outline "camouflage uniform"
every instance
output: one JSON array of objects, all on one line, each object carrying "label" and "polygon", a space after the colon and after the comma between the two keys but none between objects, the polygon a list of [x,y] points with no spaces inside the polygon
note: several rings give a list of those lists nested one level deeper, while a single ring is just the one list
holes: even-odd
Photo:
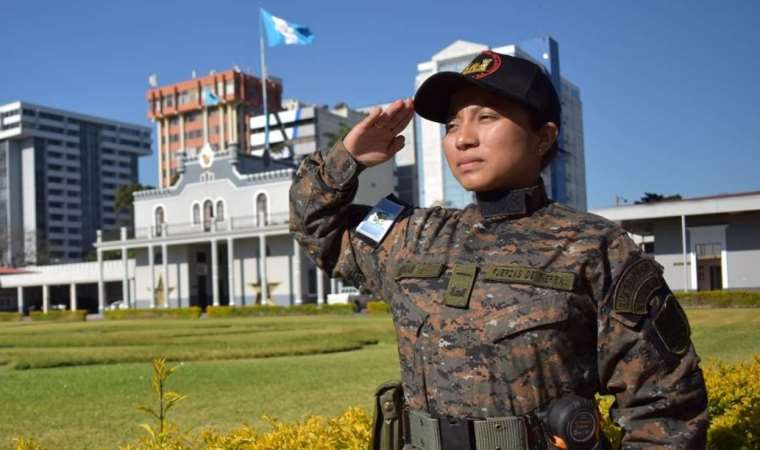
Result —
[{"label": "camouflage uniform", "polygon": [[[616,395],[611,416],[625,431],[622,448],[704,449],[707,424],[705,386],[683,312],[662,278],[660,266],[643,255],[621,228],[603,218],[548,201],[542,184],[493,198],[483,198],[463,209],[408,209],[376,249],[355,236],[354,229],[370,208],[352,204],[361,167],[339,142],[325,157],[317,151],[301,164],[290,194],[291,231],[317,264],[331,275],[362,285],[390,303],[397,335],[406,405],[439,416],[478,418],[527,414],[544,409],[551,400],[569,392],[592,398],[596,392]],[[451,277],[475,280],[468,294],[466,281],[458,293],[468,304],[454,307],[445,304]]]}]

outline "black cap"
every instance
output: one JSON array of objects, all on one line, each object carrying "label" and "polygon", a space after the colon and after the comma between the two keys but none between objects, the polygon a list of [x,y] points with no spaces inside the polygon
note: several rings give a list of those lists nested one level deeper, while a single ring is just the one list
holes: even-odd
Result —
[{"label": "black cap", "polygon": [[433,75],[424,82],[417,91],[414,101],[415,111],[424,118],[444,124],[450,117],[450,100],[453,94],[465,86],[477,86],[493,93],[519,102],[533,112],[542,123],[553,122],[560,127],[560,104],[558,96],[550,79],[544,70],[538,65],[525,59],[510,56],[489,51],[482,51],[461,73],[453,72],[440,72]]}]

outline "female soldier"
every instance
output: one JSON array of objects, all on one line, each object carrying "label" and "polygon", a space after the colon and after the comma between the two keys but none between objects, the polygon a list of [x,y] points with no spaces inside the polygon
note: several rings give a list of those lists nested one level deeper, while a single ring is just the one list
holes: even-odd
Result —
[{"label": "female soldier", "polygon": [[[326,155],[316,152],[302,163],[291,190],[291,230],[316,263],[330,274],[366,287],[390,303],[397,332],[406,417],[405,449],[479,449],[603,448],[607,442],[598,432],[598,418],[593,401],[595,393],[616,395],[611,415],[624,432],[624,449],[662,448],[682,450],[704,448],[707,423],[705,387],[685,315],[663,279],[661,266],[643,255],[621,227],[598,216],[574,210],[548,200],[539,174],[554,156],[560,121],[560,103],[551,82],[539,66],[522,59],[487,51],[477,56],[462,73],[442,72],[430,77],[419,89],[414,100],[397,100],[384,111],[376,109]],[[413,209],[388,196],[372,209],[351,204],[357,188],[357,176],[362,169],[388,160],[405,145],[400,134],[415,113],[445,125],[444,152],[452,172],[464,188],[475,192],[476,202],[463,209],[432,208]]]}]

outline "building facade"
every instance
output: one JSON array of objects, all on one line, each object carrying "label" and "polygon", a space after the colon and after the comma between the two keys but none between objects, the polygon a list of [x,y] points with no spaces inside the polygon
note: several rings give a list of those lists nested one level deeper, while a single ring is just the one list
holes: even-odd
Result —
[{"label": "building facade", "polygon": [[128,211],[119,212],[115,210],[116,191],[122,186],[138,182],[138,157],[151,154],[151,132],[150,128],[23,102],[15,102],[0,106],[0,264],[13,265],[54,263],[80,260],[90,252],[98,229],[113,230],[130,221]]},{"label": "building facade", "polygon": [[[562,105],[561,132],[558,140],[559,152],[551,165],[544,170],[542,174],[548,193],[552,199],[580,210],[587,210],[586,194],[585,155],[583,135],[582,106],[579,89],[560,75],[559,52],[557,42],[550,38],[539,38],[522,43],[492,48],[495,52],[528,59],[544,67],[553,81]],[[473,201],[473,194],[462,188],[449,169],[442,151],[444,126],[416,116],[415,121],[415,140],[419,205],[425,206],[439,204],[451,207],[463,207]],[[420,86],[427,78],[440,71],[461,71],[481,51],[490,49],[487,45],[461,41],[456,41],[433,56],[430,60],[418,64],[416,87]]]},{"label": "building facade", "polygon": [[[170,186],[177,175],[177,161],[179,153],[194,156],[207,141],[216,151],[234,145],[243,153],[249,152],[250,118],[263,112],[262,80],[254,76],[237,70],[228,70],[163,86],[157,86],[147,91],[148,116],[156,125],[156,138],[158,153],[158,183],[161,188]],[[281,102],[282,84],[279,79],[271,77],[267,79],[267,100],[269,111],[279,110]]]},{"label": "building facade", "polygon": [[663,268],[665,278],[672,290],[760,289],[760,192],[749,192],[679,200],[674,200],[593,210],[592,212],[617,222],[630,233],[641,246],[644,252],[652,256]]}]

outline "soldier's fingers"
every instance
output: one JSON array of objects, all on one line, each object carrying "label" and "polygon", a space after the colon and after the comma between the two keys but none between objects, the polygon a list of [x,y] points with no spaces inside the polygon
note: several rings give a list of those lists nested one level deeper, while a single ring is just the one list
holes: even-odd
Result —
[{"label": "soldier's fingers", "polygon": [[388,148],[389,151],[391,155],[395,154],[403,148],[405,144],[405,140],[404,136],[396,136],[392,141]]},{"label": "soldier's fingers", "polygon": [[381,116],[374,125],[375,127],[389,129],[395,121],[395,117],[402,108],[403,110],[403,102],[400,100],[396,100],[387,107],[383,112]]},{"label": "soldier's fingers", "polygon": [[368,128],[374,126],[380,117],[381,117],[382,109],[378,107],[374,107],[371,111],[368,116],[363,119],[356,127]]},{"label": "soldier's fingers", "polygon": [[412,119],[414,115],[414,110],[415,109],[411,108],[406,111],[406,114],[399,119],[390,129],[393,134],[397,134],[403,131]]}]

